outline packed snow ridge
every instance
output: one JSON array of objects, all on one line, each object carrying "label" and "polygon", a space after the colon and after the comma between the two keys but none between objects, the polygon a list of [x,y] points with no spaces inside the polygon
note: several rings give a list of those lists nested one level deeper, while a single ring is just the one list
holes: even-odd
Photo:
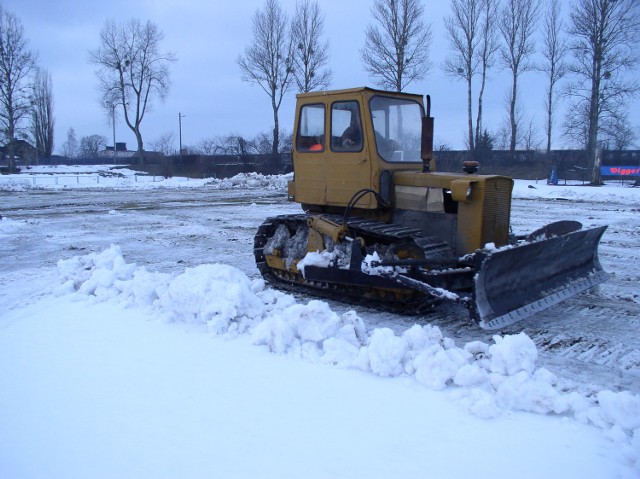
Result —
[{"label": "packed snow ridge", "polygon": [[51,166],[33,167],[18,174],[4,175],[0,179],[0,191],[50,190],[112,188],[117,189],[191,188],[205,187],[220,190],[253,189],[286,191],[288,181],[292,179],[293,174],[279,175],[263,175],[255,172],[241,173],[229,178],[212,178],[196,179],[184,177],[171,177],[155,176],[125,168],[117,168],[107,165],[102,166]]},{"label": "packed snow ridge", "polygon": [[147,308],[164,321],[189,323],[207,328],[211,333],[231,339],[240,335],[250,335],[253,343],[274,353],[347,368],[353,368],[384,377],[412,377],[427,388],[445,391],[464,408],[481,418],[491,418],[513,411],[574,416],[580,422],[592,424],[605,430],[610,438],[618,443],[636,469],[640,470],[640,397],[630,393],[605,390],[586,396],[548,370],[536,367],[538,353],[534,342],[524,333],[493,337],[493,345],[474,340],[459,348],[452,339],[444,337],[437,326],[416,324],[398,336],[389,328],[376,328],[369,332],[354,310],[338,316],[325,302],[313,300],[301,305],[290,295],[268,288],[262,280],[252,280],[237,268],[222,264],[209,264],[187,269],[181,275],[153,272],[125,261],[119,246],[113,245],[105,251],[59,261],[57,266],[60,282],[55,291],[57,295],[77,295],[96,302],[111,301],[123,303],[128,307]]}]

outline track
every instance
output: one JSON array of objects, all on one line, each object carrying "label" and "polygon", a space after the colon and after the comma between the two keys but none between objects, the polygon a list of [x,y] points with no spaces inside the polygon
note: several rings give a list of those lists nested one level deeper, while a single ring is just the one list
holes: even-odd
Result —
[{"label": "track", "polygon": [[[409,287],[399,280],[395,281],[379,276],[363,275],[360,271],[352,272],[347,269],[336,270],[345,275],[354,274],[354,279],[345,279],[341,276],[332,280],[305,279],[302,275],[268,267],[264,253],[264,247],[280,225],[286,225],[290,232],[296,231],[301,227],[306,228],[307,215],[283,215],[276,217],[268,218],[258,229],[255,237],[254,252],[257,268],[270,283],[287,290],[301,294],[313,294],[337,301],[343,301],[362,306],[374,305],[378,309],[399,314],[425,314],[442,301],[437,297],[420,292],[413,287]],[[420,250],[424,257],[442,261],[444,258],[454,260],[448,246],[437,238],[422,237],[419,230],[355,218],[349,221],[349,231],[356,237],[364,238],[367,245],[379,245],[386,246],[409,245],[415,250]],[[337,224],[343,220],[341,216],[322,215]],[[319,268],[325,276],[328,270]],[[362,278],[367,284],[357,284]]]}]

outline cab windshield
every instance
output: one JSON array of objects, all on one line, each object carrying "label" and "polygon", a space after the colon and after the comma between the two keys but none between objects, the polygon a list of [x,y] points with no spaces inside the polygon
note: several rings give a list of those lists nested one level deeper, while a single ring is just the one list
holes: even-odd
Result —
[{"label": "cab windshield", "polygon": [[370,102],[370,106],[373,126],[375,131],[376,147],[379,155],[387,162],[421,162],[420,154],[421,148],[422,114],[422,107],[417,101],[381,96],[374,96]]}]

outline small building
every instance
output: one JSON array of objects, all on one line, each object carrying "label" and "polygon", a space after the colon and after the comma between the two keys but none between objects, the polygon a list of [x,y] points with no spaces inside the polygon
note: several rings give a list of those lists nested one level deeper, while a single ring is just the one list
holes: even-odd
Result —
[{"label": "small building", "polygon": [[19,166],[28,166],[37,162],[38,157],[36,148],[28,142],[24,140],[18,139],[8,143],[1,147],[0,148],[0,168],[2,172],[13,170]]},{"label": "small building", "polygon": [[19,159],[26,163],[33,161],[37,158],[37,152],[36,148],[26,141],[21,139],[17,139],[9,142],[0,148],[0,152],[2,153],[3,157],[9,154],[9,151],[12,150],[14,158]]},{"label": "small building", "polygon": [[135,157],[137,153],[136,151],[129,151],[127,148],[126,142],[115,142],[115,152],[113,146],[106,146],[104,151],[99,152],[99,156],[106,159],[110,158],[123,159],[129,159]]}]

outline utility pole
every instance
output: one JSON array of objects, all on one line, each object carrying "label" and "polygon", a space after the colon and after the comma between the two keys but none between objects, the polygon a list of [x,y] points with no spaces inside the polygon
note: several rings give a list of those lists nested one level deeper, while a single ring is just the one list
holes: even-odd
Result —
[{"label": "utility pole", "polygon": [[113,137],[113,159],[114,167],[116,164],[116,140],[115,119],[115,103],[112,103],[111,107],[112,111],[112,117]]},{"label": "utility pole", "polygon": [[179,111],[179,157],[181,161],[182,159],[182,121],[181,121],[185,116],[186,115],[182,115]]},{"label": "utility pole", "polygon": [[110,112],[112,119],[113,142],[112,158],[114,166],[116,165],[116,141],[115,118],[115,114],[116,104],[111,102],[105,102],[105,108],[110,108]]}]

